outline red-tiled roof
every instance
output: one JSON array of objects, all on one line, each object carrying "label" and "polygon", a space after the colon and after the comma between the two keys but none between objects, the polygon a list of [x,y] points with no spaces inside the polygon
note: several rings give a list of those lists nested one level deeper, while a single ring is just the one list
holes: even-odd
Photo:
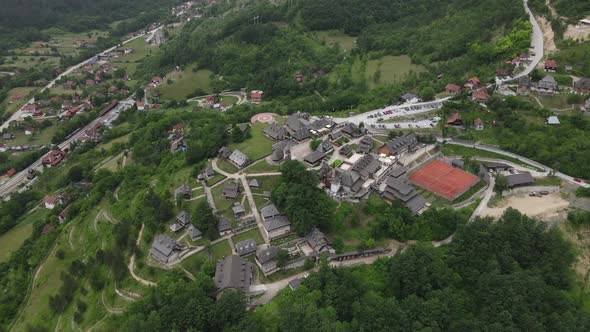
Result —
[{"label": "red-tiled roof", "polygon": [[18,172],[13,168],[12,168],[8,170],[6,174],[10,177],[16,174]]},{"label": "red-tiled roof", "polygon": [[52,205],[54,205],[56,203],[57,199],[57,197],[52,195],[46,195],[43,200],[45,204]]},{"label": "red-tiled roof", "polygon": [[549,68],[557,68],[558,66],[557,61],[553,60],[546,60],[544,66],[544,67]]},{"label": "red-tiled roof", "polygon": [[461,120],[461,116],[459,112],[453,114],[447,118],[447,124],[450,124],[455,122],[459,120]]},{"label": "red-tiled roof", "polygon": [[461,89],[460,86],[450,83],[446,85],[445,89],[447,92],[456,93],[460,92]]},{"label": "red-tiled roof", "polygon": [[489,96],[486,90],[487,89],[480,89],[475,91],[474,91],[472,96],[473,96],[474,99],[479,100],[486,100],[490,97]]}]

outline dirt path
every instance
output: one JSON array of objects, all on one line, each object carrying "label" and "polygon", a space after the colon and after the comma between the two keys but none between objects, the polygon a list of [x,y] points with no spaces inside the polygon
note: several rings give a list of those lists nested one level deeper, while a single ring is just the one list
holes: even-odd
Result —
[{"label": "dirt path", "polygon": [[68,241],[71,248],[72,249],[74,249],[74,246],[72,240],[72,235],[75,228],[75,226],[71,226],[73,227],[71,228],[68,236]]},{"label": "dirt path", "polygon": [[108,306],[105,301],[104,296],[104,288],[101,294],[101,300],[103,305],[108,312],[112,314],[120,314],[124,313],[125,309],[121,308],[113,308]]},{"label": "dirt path", "polygon": [[551,25],[546,18],[541,16],[536,18],[540,26],[543,33],[544,44],[544,51],[545,55],[549,55],[558,51],[555,42],[555,35]]},{"label": "dirt path", "polygon": [[55,328],[54,331],[57,332],[61,330],[60,327],[62,317],[61,313],[58,318],[58,320]]},{"label": "dirt path", "polygon": [[[132,277],[137,281],[146,286],[154,286],[158,285],[155,282],[144,279],[137,275],[134,270],[135,268],[135,260],[136,256],[135,252],[134,252],[131,257],[128,265],[128,269]],[[136,247],[139,247],[141,243],[142,236],[144,229],[145,225],[143,224],[142,223],[136,242]]]}]

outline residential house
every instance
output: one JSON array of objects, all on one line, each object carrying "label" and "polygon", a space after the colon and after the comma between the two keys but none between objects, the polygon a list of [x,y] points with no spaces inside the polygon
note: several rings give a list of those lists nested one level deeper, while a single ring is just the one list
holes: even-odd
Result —
[{"label": "residential house", "polygon": [[553,76],[545,76],[544,78],[537,83],[537,88],[540,93],[553,93],[557,91],[558,89],[558,84],[554,78]]},{"label": "residential house", "polygon": [[288,282],[288,284],[289,288],[293,291],[294,290],[300,286],[304,279],[300,278],[296,278]]},{"label": "residential house", "polygon": [[488,93],[486,88],[482,88],[477,90],[472,93],[472,100],[477,102],[480,101],[487,101],[489,98],[490,97]]},{"label": "residential house", "polygon": [[253,179],[249,181],[248,184],[251,187],[249,188],[259,189],[260,187],[260,183],[258,179]]},{"label": "residential house", "polygon": [[184,228],[188,225],[189,225],[191,221],[191,217],[189,213],[183,210],[184,211],[180,211],[176,218],[176,222],[171,225],[170,224],[170,229],[172,232],[176,232]]},{"label": "residential house", "polygon": [[272,149],[271,160],[276,163],[280,162],[284,160],[290,160],[290,150],[292,146],[296,145],[296,142],[289,139],[290,140],[284,140],[273,144]]},{"label": "residential house", "polygon": [[221,147],[218,153],[219,157],[222,159],[227,159],[231,156],[232,152],[231,150],[224,146],[225,147]]},{"label": "residential house", "polygon": [[560,122],[557,116],[549,116],[546,121],[547,124],[550,125],[560,125]]},{"label": "residential house", "polygon": [[[350,145],[345,145],[341,147],[339,151],[339,155],[346,157],[350,157],[352,155],[353,151]],[[357,148],[357,152],[359,150],[358,146]]]},{"label": "residential house", "polygon": [[137,101],[136,104],[137,110],[142,111],[144,111],[146,109],[146,105],[145,102],[139,101]]},{"label": "residential house", "polygon": [[178,258],[178,253],[182,250],[182,246],[174,240],[166,235],[162,234],[158,234],[155,238],[149,251],[150,255],[162,263],[167,264],[174,261]]},{"label": "residential house", "polygon": [[256,253],[257,245],[255,240],[253,239],[246,239],[246,240],[239,242],[235,244],[235,250],[238,255],[242,257],[245,257],[253,254]]},{"label": "residential house", "polygon": [[554,72],[557,70],[558,66],[558,64],[556,60],[546,60],[544,64],[544,70],[550,72]]},{"label": "residential house", "polygon": [[446,119],[446,126],[462,126],[463,124],[463,123],[461,119],[461,114],[457,112],[452,114]]},{"label": "residential house", "polygon": [[229,157],[228,160],[240,169],[246,167],[249,163],[249,158],[245,154],[238,150],[234,150]]},{"label": "residential house", "polygon": [[367,133],[367,129],[366,128],[362,128],[353,123],[346,123],[338,130],[344,134],[350,137],[351,138],[358,138],[366,134]]},{"label": "residential house", "polygon": [[14,176],[17,172],[14,168],[11,168],[7,170],[6,173],[7,176],[10,177]]},{"label": "residential house", "polygon": [[277,262],[278,254],[281,249],[277,247],[272,246],[266,249],[261,250],[256,253],[255,260],[256,263],[264,274],[264,275],[268,275],[278,270]]},{"label": "residential house", "polygon": [[267,127],[263,130],[263,134],[272,140],[279,141],[281,141],[287,138],[289,134],[288,133],[287,129],[281,126],[274,122]]},{"label": "residential house", "polygon": [[323,160],[326,155],[324,152],[319,149],[314,151],[306,156],[304,158],[305,163],[312,167],[316,166]]},{"label": "residential house", "polygon": [[323,140],[325,141],[321,141],[320,145],[317,148],[317,150],[321,151],[326,154],[328,154],[334,150],[334,148],[332,142],[329,140]]},{"label": "residential house", "polygon": [[483,121],[479,118],[476,118],[474,121],[474,129],[479,131],[480,130],[484,130],[484,125]]},{"label": "residential house", "polygon": [[509,76],[509,71],[505,69],[500,69],[496,70],[496,76],[500,78],[505,78]]},{"label": "residential house", "polygon": [[445,90],[448,93],[453,94],[457,94],[461,92],[461,87],[457,85],[450,83],[446,85]]},{"label": "residential house", "polygon": [[238,197],[240,192],[240,188],[238,184],[235,182],[231,181],[227,181],[223,186],[222,195],[223,198],[229,200],[234,200]]},{"label": "residential house", "polygon": [[410,92],[407,92],[400,96],[400,100],[403,102],[408,103],[415,103],[421,101],[420,97],[419,96],[415,94]]},{"label": "residential house", "polygon": [[216,268],[215,277],[214,277],[216,288],[217,297],[219,298],[224,290],[232,289],[240,291],[247,295],[250,293],[250,289],[253,279],[253,264],[238,255],[232,255],[226,257],[217,263]]},{"label": "residential house", "polygon": [[373,139],[369,136],[365,136],[359,141],[356,152],[362,154],[366,154],[370,153],[370,152],[373,147],[373,143],[374,143]]},{"label": "residential house", "polygon": [[2,136],[3,140],[11,140],[15,138],[15,136],[11,133],[4,133]]},{"label": "residential house", "polygon": [[189,225],[187,229],[187,232],[192,241],[196,241],[202,238],[202,232],[195,227],[194,225],[190,224]]},{"label": "residential house", "polygon": [[473,77],[469,79],[468,79],[464,86],[464,87],[469,89],[472,90],[478,89],[480,85],[480,81],[477,77]]},{"label": "residential house", "polygon": [[232,233],[232,228],[230,223],[226,218],[222,217],[221,216],[218,220],[218,224],[217,225],[220,236],[223,236]]},{"label": "residential house", "polygon": [[291,230],[290,222],[286,216],[280,213],[274,204],[270,204],[260,209],[261,215],[264,221],[264,226],[263,230],[265,231],[267,237],[272,240],[272,239],[277,238],[289,233]]},{"label": "residential house", "polygon": [[58,219],[60,224],[65,223],[63,222],[67,221],[69,209],[70,206],[68,205],[67,207],[63,209],[61,213],[58,215]]},{"label": "residential house", "polygon": [[309,233],[304,236],[311,249],[317,253],[321,253],[325,252],[330,253],[335,253],[335,251],[330,240],[326,236],[323,232],[321,232],[315,225]]},{"label": "residential house", "polygon": [[235,219],[238,219],[242,217],[246,214],[246,210],[244,206],[239,202],[235,202],[232,208],[232,210]]},{"label": "residential house", "polygon": [[182,184],[181,186],[176,189],[175,188],[174,196],[176,200],[179,195],[180,195],[186,200],[188,200],[192,198],[192,191],[190,187],[186,184]]},{"label": "residential house", "polygon": [[528,95],[532,86],[532,84],[531,80],[528,76],[524,76],[520,78],[519,78],[517,90],[517,93],[523,95]]},{"label": "residential house", "polygon": [[509,175],[506,177],[508,182],[508,187],[512,188],[524,186],[531,185],[534,183],[534,179],[530,173],[518,173],[520,174],[515,174]]},{"label": "residential house", "polygon": [[580,79],[574,83],[574,90],[579,93],[588,94],[590,94],[590,78],[582,78]]},{"label": "residential house", "polygon": [[285,127],[293,139],[299,142],[305,141],[307,139],[311,137],[311,133],[308,127],[310,124],[310,117],[308,113],[302,113],[298,112],[293,114],[286,118]]},{"label": "residential house", "polygon": [[46,195],[43,200],[45,208],[50,209],[50,210],[55,208],[56,205],[59,204],[59,200],[58,197],[51,195]]},{"label": "residential house", "polygon": [[358,160],[347,170],[339,168],[335,169],[334,176],[330,183],[330,187],[329,187],[331,196],[337,198],[353,198],[357,199],[365,196],[368,192],[368,188],[363,188],[363,184],[369,179],[374,179],[376,174],[382,167],[376,155],[370,154],[366,154]]},{"label": "residential house", "polygon": [[263,91],[259,90],[255,90],[250,92],[250,101],[255,104],[258,104],[262,102],[263,98]]},{"label": "residential house", "polygon": [[25,104],[21,109],[22,112],[27,113],[32,113],[40,108],[39,105],[35,104]]},{"label": "residential house", "polygon": [[406,153],[411,153],[417,150],[418,144],[417,137],[412,133],[409,134],[401,135],[387,142],[378,149],[378,152],[387,156],[395,156],[402,155]]},{"label": "residential house", "polygon": [[397,199],[415,214],[421,213],[427,204],[427,200],[422,195],[418,194],[414,188],[409,184],[404,176],[397,177],[389,176],[386,181],[386,185],[385,190],[380,194],[385,198],[391,200]]},{"label": "residential house", "polygon": [[58,165],[65,157],[65,153],[63,151],[59,150],[51,150],[47,155],[42,158],[42,163],[47,166],[50,167],[54,167]]}]

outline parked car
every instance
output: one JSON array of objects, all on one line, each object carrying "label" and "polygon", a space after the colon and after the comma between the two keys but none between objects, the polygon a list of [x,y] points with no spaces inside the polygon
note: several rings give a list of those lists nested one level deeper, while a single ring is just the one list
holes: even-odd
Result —
[{"label": "parked car", "polygon": [[579,178],[574,178],[574,180],[573,178],[574,182],[578,183],[582,183],[583,181]]}]

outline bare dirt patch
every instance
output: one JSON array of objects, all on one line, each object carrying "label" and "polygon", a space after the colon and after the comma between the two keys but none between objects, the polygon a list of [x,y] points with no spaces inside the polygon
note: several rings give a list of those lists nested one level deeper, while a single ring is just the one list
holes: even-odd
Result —
[{"label": "bare dirt patch", "polygon": [[484,216],[501,217],[505,210],[511,207],[531,217],[535,217],[542,220],[551,222],[554,221],[564,220],[566,215],[566,211],[569,206],[569,202],[561,197],[560,191],[541,197],[531,197],[526,194],[521,194],[507,197],[498,202],[493,208],[487,207],[482,214]]},{"label": "bare dirt patch", "polygon": [[565,238],[574,244],[577,253],[576,260],[574,264],[574,268],[576,272],[581,278],[581,281],[585,279],[587,274],[590,269],[590,228],[587,226],[581,226],[577,228],[572,227],[569,223],[565,223],[560,226],[560,229]]},{"label": "bare dirt patch", "polygon": [[582,41],[586,40],[590,38],[590,27],[588,26],[574,25],[568,25],[566,32],[564,34],[564,39],[569,39],[573,40]]},{"label": "bare dirt patch", "polygon": [[552,29],[551,25],[545,17],[537,17],[537,20],[543,33],[544,43],[544,52],[546,55],[557,52],[557,48],[555,44],[554,33]]}]

